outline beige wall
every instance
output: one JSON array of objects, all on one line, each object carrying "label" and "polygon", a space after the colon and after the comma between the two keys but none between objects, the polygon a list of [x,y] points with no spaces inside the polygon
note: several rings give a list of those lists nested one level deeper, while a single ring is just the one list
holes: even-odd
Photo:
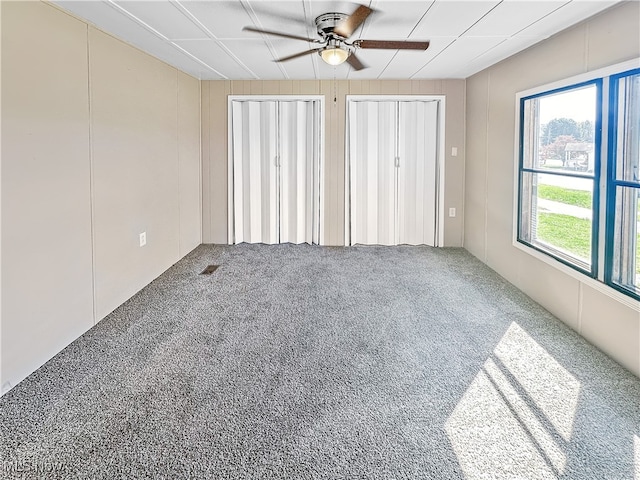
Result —
[{"label": "beige wall", "polygon": [[89,140],[88,76],[86,26],[55,10],[37,3],[2,2],[2,249],[2,345],[2,383],[19,381],[93,325]]},{"label": "beige wall", "polygon": [[[227,95],[283,95],[292,94],[325,96],[325,173],[323,177],[325,192],[324,202],[325,228],[322,243],[329,245],[344,245],[344,171],[346,95],[410,95],[446,95],[445,158],[445,212],[451,207],[457,208],[458,215],[454,218],[445,216],[445,246],[461,246],[463,238],[464,152],[465,80],[381,81],[328,81],[202,81],[203,195],[203,243],[227,243],[227,134]],[[458,156],[450,157],[452,146],[458,147]],[[335,95],[338,102],[333,101]]]},{"label": "beige wall", "polygon": [[555,268],[512,246],[514,175],[515,96],[517,92],[640,56],[639,28],[640,6],[639,2],[628,2],[615,7],[467,79],[467,140],[464,244],[467,249],[597,346],[640,376],[640,317],[638,301],[622,302]]},{"label": "beige wall", "polygon": [[[20,381],[200,243],[200,148],[199,125],[200,82],[50,6],[39,2],[2,2],[2,236],[1,383],[3,391]],[[138,247],[138,233],[147,231],[147,247]]]},{"label": "beige wall", "polygon": [[[92,153],[93,172],[95,281],[97,318],[102,318],[142,288],[200,243],[199,194],[199,81],[91,27],[89,31],[90,57]],[[146,232],[147,245],[140,249],[138,239],[141,232]]]}]

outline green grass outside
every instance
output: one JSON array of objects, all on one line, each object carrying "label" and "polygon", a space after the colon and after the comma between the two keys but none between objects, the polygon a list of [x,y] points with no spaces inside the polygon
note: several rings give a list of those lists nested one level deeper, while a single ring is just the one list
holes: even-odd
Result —
[{"label": "green grass outside", "polygon": [[592,207],[592,192],[580,190],[568,189],[561,187],[549,185],[538,185],[537,190],[539,198],[550,200],[566,204],[589,209]]},{"label": "green grass outside", "polygon": [[591,256],[591,224],[590,220],[574,217],[569,215],[549,213],[539,213],[537,229],[537,238],[542,241],[549,244],[572,253],[578,257],[590,262]]},{"label": "green grass outside", "polygon": [[[590,262],[591,254],[590,250],[591,242],[591,223],[588,219],[583,219],[567,215],[541,212],[538,217],[537,238],[544,242],[567,251],[579,257]],[[640,275],[640,248],[636,248],[636,273]],[[637,238],[637,245],[640,245],[640,233]]]}]

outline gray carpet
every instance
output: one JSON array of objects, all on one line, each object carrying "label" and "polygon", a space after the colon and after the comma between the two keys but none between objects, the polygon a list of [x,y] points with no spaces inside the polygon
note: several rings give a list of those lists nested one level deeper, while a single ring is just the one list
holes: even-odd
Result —
[{"label": "gray carpet", "polygon": [[[640,475],[640,380],[593,347],[462,249],[399,247],[320,248],[305,245],[201,246],[0,399],[0,473],[8,478],[415,479],[487,479],[511,478],[633,479]],[[198,275],[208,263],[222,265],[212,276]]]}]

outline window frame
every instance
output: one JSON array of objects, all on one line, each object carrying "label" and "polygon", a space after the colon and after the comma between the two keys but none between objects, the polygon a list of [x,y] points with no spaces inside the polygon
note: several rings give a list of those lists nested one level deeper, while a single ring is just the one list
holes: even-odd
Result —
[{"label": "window frame", "polygon": [[[588,275],[593,278],[597,278],[598,268],[599,220],[600,200],[599,194],[602,127],[602,100],[603,96],[602,87],[602,77],[592,79],[551,89],[520,97],[518,105],[519,112],[518,149],[517,218],[515,237],[516,241],[549,256],[571,268]],[[525,132],[525,105],[527,101],[571,91],[578,90],[588,86],[596,86],[596,115],[594,123],[594,170],[592,176],[569,172],[559,173],[538,168],[524,166],[525,146],[524,138]],[[534,174],[545,174],[564,177],[588,179],[593,181],[591,232],[591,251],[590,268],[582,267],[578,261],[572,262],[559,253],[555,255],[553,247],[546,249],[520,237],[522,222],[522,202],[523,172]]]},{"label": "window frame", "polygon": [[[610,88],[612,77],[620,76],[627,72],[640,69],[640,56],[630,60],[601,68],[518,92],[515,96],[514,163],[513,177],[512,230],[512,245],[518,250],[579,281],[579,291],[582,291],[582,285],[588,286],[640,313],[640,297],[610,281],[611,261],[607,257],[607,248],[613,248],[613,242],[607,238],[610,231],[609,222],[611,218],[609,198],[611,194],[610,169],[611,163],[610,159],[611,115],[610,103],[612,98]],[[598,79],[602,80],[600,111],[600,135],[598,179],[594,186],[594,198],[598,195],[598,211],[594,210],[592,218],[599,223],[597,248],[591,250],[597,257],[591,261],[596,274],[592,276],[553,255],[518,240],[520,225],[521,151],[521,130],[523,122],[523,115],[521,99],[568,88],[576,85],[588,83]]]},{"label": "window frame", "polygon": [[606,176],[607,180],[606,207],[606,236],[610,241],[606,242],[604,254],[605,262],[605,271],[604,280],[607,285],[627,296],[640,300],[640,285],[635,291],[613,280],[615,239],[617,187],[628,187],[640,191],[640,180],[634,181],[617,178],[618,154],[618,141],[619,97],[619,80],[626,77],[640,75],[640,66],[613,74],[609,76],[608,123],[607,135],[608,139],[607,158],[608,159]]}]

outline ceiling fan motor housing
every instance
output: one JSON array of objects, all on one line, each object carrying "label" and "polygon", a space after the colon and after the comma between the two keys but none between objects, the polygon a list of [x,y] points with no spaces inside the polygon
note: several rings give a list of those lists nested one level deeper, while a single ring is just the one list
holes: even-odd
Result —
[{"label": "ceiling fan motor housing", "polygon": [[334,33],[334,28],[343,21],[350,17],[349,15],[342,13],[333,12],[331,13],[326,13],[319,16],[315,19],[315,23],[317,28],[317,33],[324,38],[328,38],[335,37],[342,39],[344,38]]}]

